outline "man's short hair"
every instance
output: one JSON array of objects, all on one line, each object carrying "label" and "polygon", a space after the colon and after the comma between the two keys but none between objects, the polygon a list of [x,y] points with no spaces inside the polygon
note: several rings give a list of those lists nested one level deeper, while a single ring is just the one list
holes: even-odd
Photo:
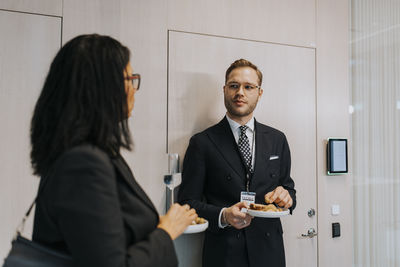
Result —
[{"label": "man's short hair", "polygon": [[239,59],[235,61],[234,61],[226,71],[225,78],[225,83],[227,82],[229,74],[235,69],[237,68],[244,67],[249,67],[255,70],[257,74],[259,80],[259,84],[257,85],[261,86],[262,82],[262,74],[258,67],[249,61],[245,59]]}]

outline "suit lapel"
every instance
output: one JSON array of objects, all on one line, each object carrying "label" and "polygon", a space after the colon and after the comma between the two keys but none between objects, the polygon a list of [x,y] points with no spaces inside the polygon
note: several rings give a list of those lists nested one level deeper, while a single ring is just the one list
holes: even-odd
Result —
[{"label": "suit lapel", "polygon": [[148,197],[147,195],[136,181],[129,167],[125,161],[122,157],[123,156],[118,156],[116,157],[111,159],[112,162],[116,169],[120,174],[122,178],[126,181],[130,188],[134,191],[135,195],[139,198],[150,208],[155,212],[158,214],[158,213],[152,202]]},{"label": "suit lapel", "polygon": [[240,177],[244,177],[245,169],[242,161],[240,157],[239,151],[236,143],[231,129],[229,123],[225,116],[224,119],[221,121],[213,128],[207,133],[210,139],[221,153],[221,154],[225,159],[231,167]]},{"label": "suit lapel", "polygon": [[263,127],[255,120],[255,129],[256,133],[255,138],[256,136],[255,147],[256,151],[255,152],[255,162],[253,179],[255,179],[262,174],[265,165],[268,164],[268,156],[272,150],[273,149],[270,142],[268,140],[268,130]]}]

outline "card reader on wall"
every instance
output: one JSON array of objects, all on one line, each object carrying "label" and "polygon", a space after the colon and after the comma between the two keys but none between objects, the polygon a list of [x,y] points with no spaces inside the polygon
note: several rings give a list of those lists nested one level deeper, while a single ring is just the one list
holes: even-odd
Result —
[{"label": "card reader on wall", "polygon": [[347,139],[330,138],[328,139],[327,148],[327,171],[328,175],[336,175],[341,174],[348,173],[348,162],[347,143]]}]

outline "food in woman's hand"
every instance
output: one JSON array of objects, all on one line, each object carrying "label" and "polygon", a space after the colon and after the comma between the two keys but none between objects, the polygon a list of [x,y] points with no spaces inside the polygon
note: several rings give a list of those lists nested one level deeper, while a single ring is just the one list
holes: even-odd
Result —
[{"label": "food in woman's hand", "polygon": [[250,209],[259,211],[270,212],[278,212],[282,211],[282,208],[279,208],[277,207],[273,204],[264,205],[262,204],[255,204],[251,203],[250,205]]},{"label": "food in woman's hand", "polygon": [[207,221],[203,218],[199,217],[197,218],[196,219],[196,220],[192,222],[192,225],[201,224],[203,224]]}]

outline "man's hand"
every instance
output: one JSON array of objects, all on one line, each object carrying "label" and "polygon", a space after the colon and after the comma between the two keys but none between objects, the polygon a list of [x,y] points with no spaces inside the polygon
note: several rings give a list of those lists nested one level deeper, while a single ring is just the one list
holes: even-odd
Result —
[{"label": "man's hand", "polygon": [[288,191],[281,186],[279,186],[274,189],[274,190],[270,192],[265,195],[265,202],[269,204],[270,203],[275,203],[279,206],[285,208],[289,208],[293,205],[293,201]]},{"label": "man's hand", "polygon": [[227,224],[229,224],[237,229],[241,229],[246,227],[249,226],[253,217],[249,215],[246,213],[241,212],[242,207],[243,208],[247,208],[248,210],[249,206],[244,202],[239,202],[234,205],[224,210],[222,216],[222,223]]}]

